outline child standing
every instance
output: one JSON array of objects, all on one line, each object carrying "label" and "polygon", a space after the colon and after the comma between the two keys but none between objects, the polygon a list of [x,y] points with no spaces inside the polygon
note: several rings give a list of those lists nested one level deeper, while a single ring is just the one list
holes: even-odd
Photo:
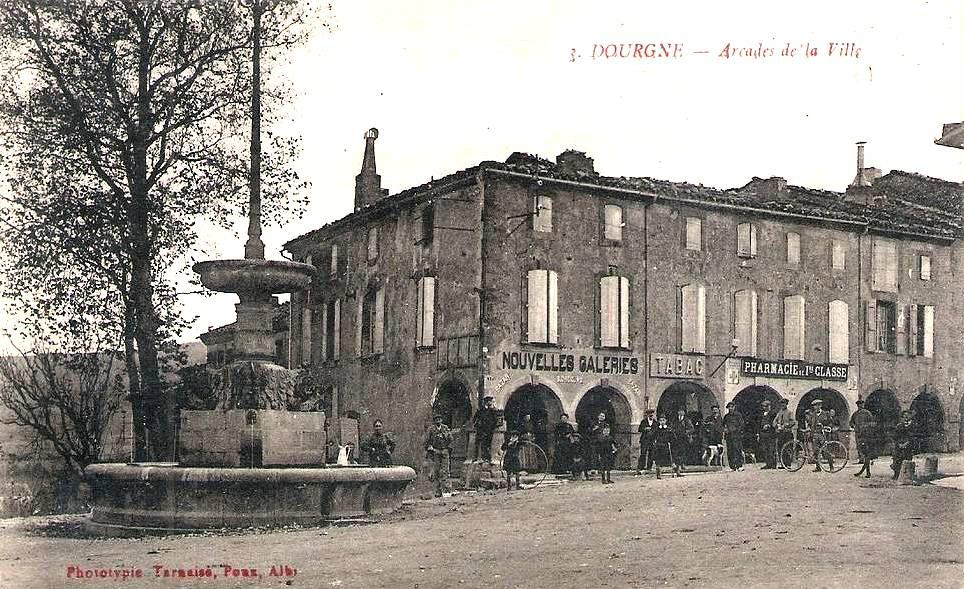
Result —
[{"label": "child standing", "polygon": [[571,466],[572,480],[578,480],[581,474],[587,481],[589,477],[583,450],[583,442],[581,434],[575,432],[570,435],[570,446],[574,449],[571,458]]},{"label": "child standing", "polygon": [[674,432],[669,426],[665,415],[659,416],[659,423],[654,432],[654,455],[656,466],[656,478],[661,479],[661,467],[672,466],[675,476],[681,476],[679,472],[673,446],[674,438]]},{"label": "child standing", "polygon": [[516,431],[510,431],[502,447],[504,453],[502,467],[505,473],[508,493],[511,489],[512,483],[511,478],[514,474],[517,489],[521,488],[520,483],[520,471],[522,470],[520,458],[520,434]]},{"label": "child standing", "polygon": [[603,484],[612,484],[611,471],[613,469],[617,447],[613,438],[610,425],[607,424],[602,426],[600,432],[596,434],[594,441],[595,450],[598,467],[601,473]]}]

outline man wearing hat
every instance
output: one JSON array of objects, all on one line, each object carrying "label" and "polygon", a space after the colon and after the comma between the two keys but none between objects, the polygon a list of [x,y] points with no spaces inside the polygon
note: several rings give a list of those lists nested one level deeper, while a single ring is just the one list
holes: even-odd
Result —
[{"label": "man wearing hat", "polygon": [[495,431],[498,427],[500,420],[498,412],[494,407],[494,399],[491,395],[483,398],[483,406],[476,413],[474,417],[474,424],[476,436],[476,458],[487,462],[491,461],[491,448],[493,436]]},{"label": "man wearing hat", "polygon": [[452,440],[452,435],[449,428],[444,424],[442,415],[436,413],[433,417],[433,424],[429,429],[425,445],[428,457],[431,461],[433,469],[429,478],[435,482],[435,497],[441,497],[444,492],[449,490],[450,471],[449,466],[449,457]]},{"label": "man wearing hat", "polygon": [[758,433],[759,449],[763,454],[765,460],[765,464],[762,469],[776,469],[776,438],[773,423],[777,413],[772,409],[770,400],[763,400],[761,404],[762,408],[762,412],[760,418]]},{"label": "man wearing hat", "polygon": [[789,399],[781,399],[780,404],[780,408],[773,420],[773,427],[776,438],[776,450],[778,458],[777,468],[783,468],[784,466],[779,456],[779,454],[784,446],[793,439],[793,430],[797,425],[792,413],[788,409]]},{"label": "man wearing hat", "polygon": [[637,465],[636,475],[639,475],[644,470],[648,471],[652,468],[654,460],[653,450],[655,430],[658,424],[655,415],[655,409],[649,407],[645,412],[645,418],[640,424],[638,429],[639,435],[640,453]]},{"label": "man wearing hat", "polygon": [[873,414],[865,408],[863,399],[857,399],[858,410],[851,416],[850,425],[855,435],[858,454],[863,466],[854,476],[858,477],[865,473],[866,479],[871,477],[871,463],[875,453],[875,442],[876,420]]},{"label": "man wearing hat", "polygon": [[[823,428],[832,429],[833,423],[832,418],[829,413],[823,409],[823,401],[819,399],[815,399],[811,404],[813,410],[809,418],[809,427],[812,443],[812,453],[815,457],[821,445],[826,442],[826,435]],[[816,460],[815,472],[821,471],[819,460]]]},{"label": "man wearing hat", "polygon": [[735,404],[731,401],[726,404],[727,413],[723,418],[723,422],[725,433],[726,446],[729,465],[732,470],[738,470],[742,471],[744,469],[743,442],[743,435],[745,426],[745,422],[743,416],[736,408]]}]

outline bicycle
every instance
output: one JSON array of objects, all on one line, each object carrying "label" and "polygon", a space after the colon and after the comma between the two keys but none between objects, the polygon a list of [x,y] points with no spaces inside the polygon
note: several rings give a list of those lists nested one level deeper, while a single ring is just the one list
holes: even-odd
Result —
[{"label": "bicycle", "polygon": [[[520,462],[519,467],[519,474],[525,476],[526,480],[526,487],[529,488],[537,486],[545,480],[549,471],[549,464],[547,455],[541,447],[534,442],[526,440],[520,440],[516,448],[516,454],[517,458]],[[506,471],[505,464],[505,460],[508,453],[504,453],[500,461],[500,470]]]},{"label": "bicycle", "polygon": [[825,426],[822,430],[826,441],[820,445],[815,455],[812,451],[813,443],[813,434],[807,434],[805,443],[795,439],[785,443],[780,450],[779,459],[785,469],[791,472],[796,472],[809,462],[816,464],[820,469],[832,473],[838,472],[844,468],[849,460],[849,450],[840,442],[829,438],[832,432],[831,428]]}]

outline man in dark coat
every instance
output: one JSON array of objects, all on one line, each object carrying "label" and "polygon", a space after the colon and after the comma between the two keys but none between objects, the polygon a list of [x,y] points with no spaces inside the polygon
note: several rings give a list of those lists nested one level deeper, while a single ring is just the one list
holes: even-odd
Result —
[{"label": "man in dark coat", "polygon": [[[811,403],[813,409],[808,419],[808,428],[810,433],[812,446],[811,453],[816,458],[821,446],[831,437],[833,429],[833,419],[829,412],[823,409],[823,400],[817,399]],[[818,472],[822,470],[819,460],[815,460],[815,465],[814,472]],[[833,469],[833,455],[827,457],[831,460],[830,468]]]},{"label": "man in dark coat", "polygon": [[429,478],[435,482],[435,496],[440,497],[446,492],[450,490],[450,468],[449,461],[452,436],[450,429],[444,424],[442,415],[434,415],[433,423],[428,432],[425,444],[426,453],[431,462],[432,468]]},{"label": "man in dark coat", "polygon": [[494,399],[490,396],[486,396],[483,401],[483,405],[476,413],[474,417],[474,427],[475,427],[477,451],[476,455],[479,459],[487,462],[491,461],[491,446],[494,433],[498,427],[500,420],[498,412],[494,407],[493,403]]},{"label": "man in dark coat", "polygon": [[694,440],[695,429],[692,423],[686,414],[686,410],[681,407],[678,411],[676,418],[671,422],[670,426],[673,432],[675,438],[673,447],[676,464],[682,467],[687,461],[691,454],[691,446]]},{"label": "man in dark coat", "polygon": [[702,428],[702,441],[704,449],[703,461],[709,467],[718,456],[722,461],[722,450],[724,429],[723,420],[718,405],[713,405],[710,416],[703,421]]},{"label": "man in dark coat", "polygon": [[553,433],[553,472],[559,474],[570,471],[573,451],[572,444],[570,440],[575,431],[572,425],[568,420],[568,415],[564,413],[560,416],[560,421],[555,427]]},{"label": "man in dark coat", "polygon": [[851,416],[850,425],[855,434],[858,455],[862,462],[862,468],[853,476],[857,477],[865,473],[866,479],[871,477],[871,462],[875,454],[875,440],[876,420],[872,413],[865,408],[863,399],[858,399],[857,404],[858,410]]},{"label": "man in dark coat", "polygon": [[765,463],[761,469],[776,469],[776,450],[775,446],[776,438],[773,423],[777,414],[772,408],[769,400],[762,401],[762,412],[760,418],[758,433],[758,442],[760,451],[762,452]]},{"label": "man in dark coat", "polygon": [[643,470],[651,470],[654,461],[653,450],[654,431],[658,424],[655,415],[655,410],[651,408],[646,410],[644,419],[640,424],[638,429],[639,435],[640,453],[637,465],[636,475],[640,475]]},{"label": "man in dark coat", "polygon": [[913,460],[914,452],[914,434],[912,420],[912,412],[908,410],[904,410],[901,414],[901,421],[894,427],[894,437],[893,462],[891,466],[894,474],[892,478],[896,480],[899,475],[902,463],[907,460]]},{"label": "man in dark coat", "polygon": [[743,435],[745,426],[745,422],[743,416],[735,407],[733,401],[726,404],[727,412],[723,419],[729,466],[733,470],[744,471],[743,442]]},{"label": "man in dark coat", "polygon": [[395,448],[395,443],[390,434],[383,432],[383,424],[380,419],[376,419],[373,424],[373,433],[362,443],[361,450],[369,455],[369,466],[390,466],[392,462],[392,454]]},{"label": "man in dark coat", "polygon": [[[777,413],[773,421],[774,431],[776,438],[776,450],[779,458],[779,454],[785,445],[793,439],[793,431],[797,424],[793,415],[788,408],[789,403],[788,399],[781,399],[780,403],[781,407]],[[778,468],[784,468],[783,460],[781,458],[778,463]]]}]

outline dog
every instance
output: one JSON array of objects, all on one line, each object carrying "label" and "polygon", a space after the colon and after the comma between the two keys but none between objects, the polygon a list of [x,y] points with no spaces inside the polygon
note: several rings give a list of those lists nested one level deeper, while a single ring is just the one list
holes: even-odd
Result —
[{"label": "dog", "polygon": [[718,465],[722,467],[723,457],[723,444],[718,445],[708,445],[704,451],[703,456],[703,461],[706,466],[711,466]]}]

